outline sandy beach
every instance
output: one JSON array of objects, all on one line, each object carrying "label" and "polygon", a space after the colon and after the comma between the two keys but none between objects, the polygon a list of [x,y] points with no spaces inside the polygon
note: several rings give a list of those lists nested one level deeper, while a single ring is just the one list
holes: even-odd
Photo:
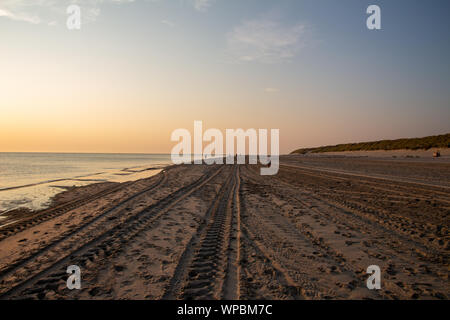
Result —
[{"label": "sandy beach", "polygon": [[[258,165],[184,165],[167,167],[160,173],[150,178],[121,183],[103,183],[70,189],[58,195],[49,209],[8,217],[0,229],[0,298],[5,299],[431,299],[446,299],[450,296],[449,265],[450,164],[448,160],[335,156],[330,155],[312,156],[291,155],[282,157],[279,173],[275,176],[260,176]],[[77,265],[81,268],[82,290],[69,290],[66,286],[68,265]],[[381,290],[368,290],[366,268],[377,264],[381,269]]]}]

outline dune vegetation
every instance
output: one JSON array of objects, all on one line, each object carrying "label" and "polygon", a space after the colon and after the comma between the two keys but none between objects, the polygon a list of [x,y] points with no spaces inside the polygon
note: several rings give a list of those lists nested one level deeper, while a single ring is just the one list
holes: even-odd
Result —
[{"label": "dune vegetation", "polygon": [[408,138],[392,140],[384,140],[368,142],[341,144],[330,146],[324,146],[313,148],[303,148],[293,151],[292,154],[320,153],[327,152],[359,151],[389,150],[399,150],[403,149],[410,150],[427,150],[433,148],[450,148],[450,133],[440,135],[418,138]]}]

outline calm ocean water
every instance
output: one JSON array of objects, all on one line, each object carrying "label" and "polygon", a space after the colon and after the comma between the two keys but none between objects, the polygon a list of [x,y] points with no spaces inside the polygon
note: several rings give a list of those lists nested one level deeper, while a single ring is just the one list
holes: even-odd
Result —
[{"label": "calm ocean water", "polygon": [[64,187],[85,185],[98,182],[107,181],[121,182],[143,178],[153,175],[160,171],[142,171],[148,168],[164,166],[171,163],[170,155],[154,154],[107,154],[31,153],[0,153],[0,212],[4,212],[21,207],[33,209],[40,209],[48,206],[50,197],[62,191]]}]

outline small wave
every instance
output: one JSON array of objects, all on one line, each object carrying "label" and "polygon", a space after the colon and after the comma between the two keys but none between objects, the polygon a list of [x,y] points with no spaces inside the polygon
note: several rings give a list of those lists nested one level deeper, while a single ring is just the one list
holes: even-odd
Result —
[{"label": "small wave", "polygon": [[66,181],[89,181],[98,182],[107,181],[104,179],[82,179],[80,178],[94,176],[106,173],[104,172],[99,172],[101,173],[96,173],[78,176],[76,176],[72,178],[66,178],[47,180],[30,184],[23,185],[10,187],[2,188],[0,188],[0,192],[3,191],[13,190],[18,189],[30,187],[57,182]]}]

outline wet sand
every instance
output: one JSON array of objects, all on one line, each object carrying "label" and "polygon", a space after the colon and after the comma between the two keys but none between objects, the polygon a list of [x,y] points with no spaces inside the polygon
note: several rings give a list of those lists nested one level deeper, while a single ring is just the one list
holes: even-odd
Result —
[{"label": "wet sand", "polygon": [[[0,298],[5,299],[332,299],[446,299],[450,296],[449,267],[450,162],[413,159],[382,159],[369,157],[313,156],[282,156],[279,174],[275,176],[259,176],[259,166],[249,165],[221,166],[187,165],[169,167],[156,176],[132,182],[93,185],[67,190],[53,207],[40,212],[28,213],[18,221],[0,229]],[[79,265],[82,273],[82,289],[70,291],[66,287],[68,265]],[[381,269],[381,290],[368,290],[366,268],[377,264]]]}]

